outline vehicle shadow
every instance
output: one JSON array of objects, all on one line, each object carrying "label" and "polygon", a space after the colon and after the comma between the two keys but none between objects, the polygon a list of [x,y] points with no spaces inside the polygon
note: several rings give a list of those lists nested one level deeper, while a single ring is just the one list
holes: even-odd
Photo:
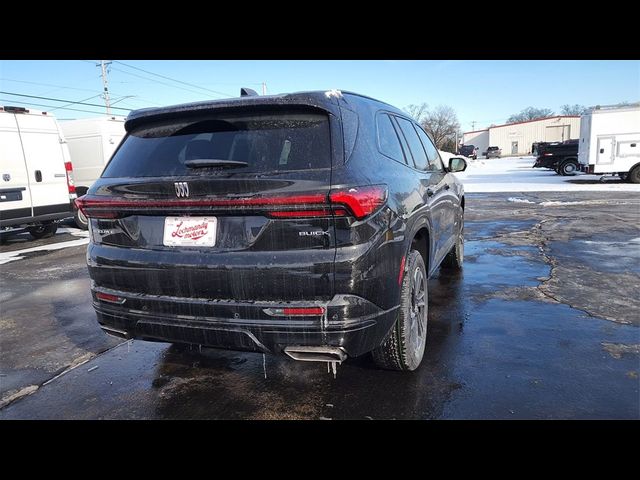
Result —
[{"label": "vehicle shadow", "polygon": [[438,418],[449,395],[460,387],[452,374],[456,359],[456,348],[464,328],[466,305],[463,301],[463,274],[443,271],[429,281],[430,294],[429,327],[425,357],[421,366],[415,372],[399,372],[379,370],[368,355],[348,360],[338,368],[336,377],[327,372],[327,364],[321,363],[295,362],[282,356],[227,351],[186,346],[173,345],[165,351],[155,371],[152,387],[156,392],[156,418],[258,419],[316,419],[320,418],[345,419]]}]

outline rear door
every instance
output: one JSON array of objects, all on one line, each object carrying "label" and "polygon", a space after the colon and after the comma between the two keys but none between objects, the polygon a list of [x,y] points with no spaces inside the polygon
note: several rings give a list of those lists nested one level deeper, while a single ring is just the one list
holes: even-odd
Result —
[{"label": "rear door", "polygon": [[70,210],[70,203],[65,164],[67,157],[64,153],[65,145],[62,141],[56,122],[54,118],[38,114],[17,114],[16,118],[21,137],[30,185],[34,216],[44,215],[62,212]]},{"label": "rear door", "polygon": [[457,223],[459,220],[459,199],[455,192],[456,190],[453,176],[446,171],[444,164],[436,147],[424,130],[418,126],[414,125],[421,141],[425,149],[429,162],[429,170],[438,191],[442,193],[443,198],[441,201],[443,206],[441,226],[442,232],[442,247],[436,258],[438,259],[448,253],[455,241],[459,227]]},{"label": "rear door", "polygon": [[[443,251],[449,243],[452,232],[451,201],[449,193],[450,186],[447,182],[446,173],[443,169],[437,167],[430,159],[426,149],[421,140],[418,131],[426,137],[425,133],[414,123],[402,117],[395,117],[413,158],[413,166],[422,173],[419,178],[422,185],[422,195],[425,202],[429,207],[432,225],[432,235],[435,249],[433,258],[434,264],[438,263]],[[433,150],[436,149],[429,143]]]},{"label": "rear door", "polygon": [[267,111],[235,110],[144,125],[129,133],[85,199],[93,205],[91,225],[93,243],[105,263],[93,266],[92,277],[99,285],[116,289],[191,297],[231,299],[292,300],[329,299],[333,294],[333,261],[335,254],[333,214],[325,202],[331,186],[332,157],[335,149],[342,148],[339,124],[333,116],[319,110],[289,108]]},{"label": "rear door", "polygon": [[13,219],[32,217],[30,185],[28,174],[16,121],[14,113],[1,112],[0,117],[0,221],[7,222]]}]

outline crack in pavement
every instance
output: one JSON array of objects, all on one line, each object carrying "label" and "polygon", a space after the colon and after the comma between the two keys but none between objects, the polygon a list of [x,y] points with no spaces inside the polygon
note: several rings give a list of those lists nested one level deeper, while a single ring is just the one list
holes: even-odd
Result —
[{"label": "crack in pavement", "polygon": [[542,295],[555,303],[565,305],[572,309],[579,311],[592,318],[603,319],[625,324],[627,323],[597,315],[586,309],[580,308],[565,300],[558,298],[549,291],[547,285],[552,279],[560,280],[556,275],[558,263],[556,258],[547,253],[548,245],[552,240],[545,232],[543,227],[545,223],[560,219],[556,216],[546,215],[540,212],[540,215],[547,217],[539,221],[528,230],[498,233],[492,236],[477,237],[473,240],[484,240],[501,239],[519,237],[526,239],[537,248],[544,262],[550,269],[548,277],[540,282],[535,288]]},{"label": "crack in pavement", "polygon": [[36,385],[30,385],[3,397],[0,400],[0,411],[6,407],[13,404],[19,400],[24,398],[34,393],[40,389],[81,366],[86,364],[115,349],[130,341],[130,339],[95,354],[90,352],[77,358],[68,365],[55,374],[50,378]]}]

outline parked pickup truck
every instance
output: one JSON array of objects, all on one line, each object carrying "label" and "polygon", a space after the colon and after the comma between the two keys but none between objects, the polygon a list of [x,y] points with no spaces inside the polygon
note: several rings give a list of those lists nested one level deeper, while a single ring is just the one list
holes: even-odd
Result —
[{"label": "parked pickup truck", "polygon": [[555,170],[558,174],[565,175],[574,175],[579,169],[578,157],[579,143],[577,139],[560,142],[541,142],[536,145],[535,151],[537,155],[533,168],[546,168]]},{"label": "parked pickup truck", "polygon": [[487,159],[490,158],[500,158],[501,154],[502,153],[500,148],[496,146],[490,146],[483,154]]},{"label": "parked pickup truck", "polygon": [[473,145],[461,145],[458,150],[458,155],[462,155],[466,157],[474,159],[474,160],[477,159],[477,154],[478,148]]}]

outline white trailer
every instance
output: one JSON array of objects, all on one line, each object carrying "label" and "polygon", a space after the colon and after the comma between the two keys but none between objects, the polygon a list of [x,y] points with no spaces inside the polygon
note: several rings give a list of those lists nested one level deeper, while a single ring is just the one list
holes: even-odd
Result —
[{"label": "white trailer", "polygon": [[589,113],[581,117],[581,123],[578,159],[581,171],[590,174],[604,175],[609,174],[619,175],[623,179],[627,179],[633,183],[640,183],[640,104],[626,107],[596,107]]},{"label": "white trailer", "polygon": [[45,112],[20,107],[0,106],[0,233],[4,234],[17,232],[25,228],[36,238],[45,238],[55,234],[58,220],[73,216],[72,203],[76,196],[73,180],[73,169],[64,137],[54,116]]},{"label": "white trailer", "polygon": [[[124,123],[125,117],[110,116],[66,121],[60,123],[65,136],[73,164],[77,196],[83,196],[91,186],[100,176],[105,166],[120,143],[125,134]],[[81,212],[76,211],[75,218],[77,227],[87,229],[87,222]]]}]

